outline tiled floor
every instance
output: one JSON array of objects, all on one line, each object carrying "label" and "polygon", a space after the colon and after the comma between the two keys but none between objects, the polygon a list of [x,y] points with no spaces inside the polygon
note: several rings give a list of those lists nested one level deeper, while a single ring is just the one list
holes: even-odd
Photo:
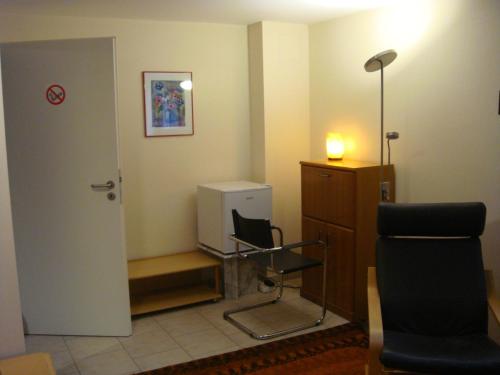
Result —
[{"label": "tiled floor", "polygon": [[[264,342],[252,339],[224,320],[222,316],[223,310],[267,299],[272,296],[258,293],[245,296],[237,300],[223,300],[216,303],[208,303],[146,316],[133,320],[133,335],[129,337],[92,337],[27,335],[26,340],[27,352],[50,352],[58,375],[112,375],[133,374],[138,372],[240,349],[261,344]],[[238,313],[237,317],[249,324],[259,333],[269,329],[282,329],[291,325],[309,321],[319,317],[320,307],[300,297],[298,290],[286,288],[282,302],[276,305],[268,306],[249,312]],[[328,312],[323,325],[296,334],[327,328],[346,323],[346,320]]]}]

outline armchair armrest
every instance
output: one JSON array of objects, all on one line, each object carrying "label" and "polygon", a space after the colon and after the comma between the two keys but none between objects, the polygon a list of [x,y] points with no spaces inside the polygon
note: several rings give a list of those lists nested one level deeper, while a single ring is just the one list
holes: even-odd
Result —
[{"label": "armchair armrest", "polygon": [[485,277],[486,281],[487,295],[489,307],[493,314],[496,320],[497,324],[500,324],[500,301],[497,297],[494,283],[493,274],[491,270],[485,270]]},{"label": "armchair armrest", "polygon": [[288,250],[296,248],[309,246],[316,245],[320,245],[325,246],[325,244],[323,241],[319,240],[306,240],[308,241],[303,241],[286,245],[281,248],[284,250]]},{"label": "armchair armrest", "polygon": [[279,242],[281,247],[282,247],[284,242],[283,237],[283,233],[281,229],[282,228],[280,228],[276,226],[271,225],[271,230],[276,230],[279,234]]},{"label": "armchair armrest", "polygon": [[[282,247],[264,248],[259,247],[255,245],[242,240],[238,238],[237,238],[234,234],[229,236],[229,239],[235,242],[236,242],[236,251],[238,255],[244,258],[246,258],[248,254],[256,253],[259,252],[270,253],[283,250],[282,249]],[[239,247],[240,244],[248,247],[252,249],[253,250],[245,250],[245,252],[244,253],[240,252]]]},{"label": "armchair armrest", "polygon": [[379,292],[378,290],[376,276],[376,267],[368,267],[367,289],[368,301],[369,333],[369,375],[381,373],[381,364],[379,359],[383,345],[383,326],[381,309]]},{"label": "armchair armrest", "polygon": [[244,257],[245,255],[257,252],[270,253],[278,251],[286,250],[290,250],[290,249],[302,247],[316,245],[321,245],[325,246],[324,242],[320,240],[309,240],[277,247],[269,248],[262,248],[255,245],[239,239],[233,234],[229,236],[229,240],[230,239],[238,244],[244,245],[251,248],[251,251],[245,251],[245,253],[241,253],[239,250],[239,247],[237,247],[237,253]]}]

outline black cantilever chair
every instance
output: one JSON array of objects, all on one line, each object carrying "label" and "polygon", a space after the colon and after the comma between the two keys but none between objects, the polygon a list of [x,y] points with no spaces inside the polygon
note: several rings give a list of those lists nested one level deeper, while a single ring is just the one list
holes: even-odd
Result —
[{"label": "black cantilever chair", "polygon": [[[236,243],[236,251],[239,256],[255,262],[260,266],[275,273],[280,275],[278,296],[269,301],[225,311],[222,317],[252,337],[259,340],[268,339],[316,326],[322,323],[326,313],[326,263],[326,244],[320,240],[300,242],[284,246],[282,231],[277,227],[272,226],[268,219],[251,219],[242,217],[234,208],[232,212],[235,232],[230,238]],[[321,316],[312,322],[308,322],[288,329],[262,334],[258,334],[230,315],[279,302],[283,294],[283,276],[289,273],[323,265],[323,276],[322,305]],[[309,258],[291,251],[291,249],[320,244],[324,250],[324,261]],[[272,233],[273,229],[278,231],[280,238],[280,246],[275,247]],[[240,251],[240,244],[250,249],[244,252]]]},{"label": "black cantilever chair", "polygon": [[376,269],[370,266],[368,274],[368,295],[370,342],[369,374],[377,374],[391,372],[438,374],[500,374],[500,346],[487,336],[488,303],[498,324],[500,317],[500,301],[495,297],[491,273],[483,269],[480,236],[484,229],[486,209],[483,203],[396,204],[380,203],[378,211],[378,238],[376,246]]}]

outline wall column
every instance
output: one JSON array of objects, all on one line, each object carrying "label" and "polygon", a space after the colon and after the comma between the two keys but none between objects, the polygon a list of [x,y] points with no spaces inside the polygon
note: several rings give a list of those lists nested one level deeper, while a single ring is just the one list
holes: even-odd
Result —
[{"label": "wall column", "polygon": [[265,21],[248,26],[251,132],[252,177],[255,181],[269,183],[273,188],[273,222],[284,230],[285,242],[295,242],[301,239],[301,219],[300,170],[299,161],[310,159],[309,98],[309,35],[307,25],[272,22]]}]

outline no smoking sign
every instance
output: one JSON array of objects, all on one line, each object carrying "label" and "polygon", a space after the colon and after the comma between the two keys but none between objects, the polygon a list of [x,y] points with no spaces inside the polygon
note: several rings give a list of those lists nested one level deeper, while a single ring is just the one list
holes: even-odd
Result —
[{"label": "no smoking sign", "polygon": [[64,89],[61,85],[57,84],[52,84],[47,88],[46,93],[46,98],[49,103],[53,105],[59,105],[63,103],[66,97],[66,94]]}]

